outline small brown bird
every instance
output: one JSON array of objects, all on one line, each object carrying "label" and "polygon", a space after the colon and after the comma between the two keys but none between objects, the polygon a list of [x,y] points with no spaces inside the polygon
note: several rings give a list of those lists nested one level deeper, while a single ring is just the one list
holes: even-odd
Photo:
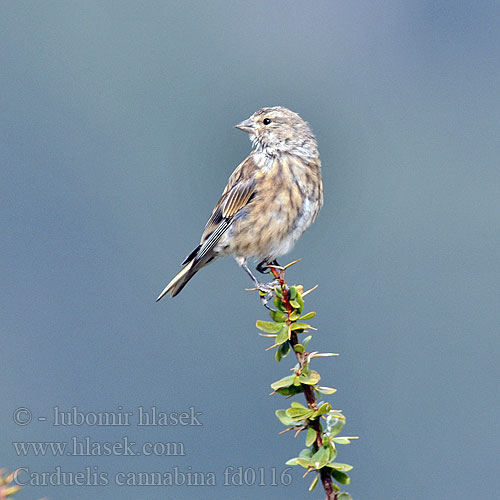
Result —
[{"label": "small brown bird", "polygon": [[217,258],[232,255],[240,266],[248,273],[258,288],[267,291],[266,286],[258,281],[247,266],[247,259],[251,257],[261,260],[256,269],[265,273],[266,266],[291,250],[295,243],[315,220],[323,203],[323,191],[321,175],[321,164],[316,140],[308,124],[296,113],[280,106],[261,109],[235,127],[248,133],[254,149],[232,174],[222,195],[206,225],[199,244],[183,261],[184,268],[171,280],[158,297],[157,301],[170,292],[173,298],[179,293],[196,272]]}]

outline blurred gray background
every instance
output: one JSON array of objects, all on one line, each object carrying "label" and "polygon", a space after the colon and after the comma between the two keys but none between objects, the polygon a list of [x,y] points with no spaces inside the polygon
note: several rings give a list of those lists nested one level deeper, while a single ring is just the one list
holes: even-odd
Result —
[{"label": "blurred gray background", "polygon": [[[371,1],[283,1],[137,2],[129,1],[3,1],[0,5],[1,318],[2,333],[0,466],[40,472],[92,470],[109,474],[109,486],[26,486],[16,499],[52,499],[322,498],[321,489],[310,494],[299,470],[293,470],[291,486],[271,486],[272,467],[280,474],[303,446],[303,437],[282,436],[273,410],[285,407],[285,399],[269,395],[271,382],[287,374],[291,358],[278,365],[253,325],[266,315],[255,296],[244,290],[251,282],[230,258],[202,270],[176,300],[153,301],[196,243],[231,171],[251,151],[247,136],[231,127],[262,106],[284,105],[300,113],[317,133],[324,170],[325,206],[317,221],[284,262],[303,257],[288,277],[307,286],[320,285],[306,306],[318,312],[314,348],[339,352],[341,357],[316,362],[325,383],[339,389],[330,401],[348,417],[344,433],[361,439],[339,450],[338,460],[355,465],[349,490],[356,499],[416,499],[499,498],[499,384],[500,108],[500,10],[498,2]],[[11,442],[65,441],[88,436],[95,441],[121,441],[125,435],[133,442],[183,442],[185,457],[61,456],[18,456]],[[53,410],[132,411],[154,405],[167,413],[193,407],[204,414],[198,427],[53,427]],[[112,484],[117,471],[172,471],[176,465],[182,471],[215,472],[217,486],[123,487]],[[265,470],[264,486],[225,486],[223,472],[229,466]],[[22,406],[31,410],[33,421],[24,427],[13,423],[13,412]]]}]

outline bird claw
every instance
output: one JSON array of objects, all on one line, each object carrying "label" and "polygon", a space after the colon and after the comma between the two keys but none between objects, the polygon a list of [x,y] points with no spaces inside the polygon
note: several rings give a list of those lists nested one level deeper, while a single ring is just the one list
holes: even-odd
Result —
[{"label": "bird claw", "polygon": [[268,262],[264,260],[265,261],[260,262],[256,267],[256,269],[259,273],[264,274],[268,274],[270,273],[270,269],[266,266],[268,266]]},{"label": "bird claw", "polygon": [[274,281],[267,283],[258,283],[257,287],[260,292],[263,292],[267,294],[272,293],[276,287],[280,284],[278,280],[274,280]]},{"label": "bird claw", "polygon": [[261,302],[263,306],[269,310],[273,310],[267,305],[271,299],[273,295],[274,290],[280,283],[276,280],[269,283],[259,283],[257,289],[258,287]]}]

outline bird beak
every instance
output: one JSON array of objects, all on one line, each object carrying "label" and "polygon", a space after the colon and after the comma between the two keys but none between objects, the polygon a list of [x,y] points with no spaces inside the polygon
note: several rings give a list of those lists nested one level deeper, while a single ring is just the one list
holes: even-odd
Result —
[{"label": "bird beak", "polygon": [[255,130],[254,129],[254,123],[249,119],[243,121],[234,127],[250,134],[253,134]]}]

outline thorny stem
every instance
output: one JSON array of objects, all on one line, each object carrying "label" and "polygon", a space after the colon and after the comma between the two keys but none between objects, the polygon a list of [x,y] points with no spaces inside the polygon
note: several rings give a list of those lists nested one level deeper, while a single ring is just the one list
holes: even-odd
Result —
[{"label": "thorny stem", "polygon": [[[289,292],[287,284],[285,280],[285,269],[278,269],[274,267],[270,267],[271,272],[281,285],[283,298],[281,300],[285,306],[287,311],[288,317],[287,323],[291,324],[290,316],[294,310],[289,300]],[[337,492],[333,489],[332,480],[326,470],[320,469],[320,478],[326,494],[326,500],[337,500]],[[289,342],[293,348],[301,370],[307,361],[308,352],[300,353],[295,351],[295,346],[299,343],[297,333],[291,330]],[[319,418],[308,421],[308,426],[314,429],[316,433],[316,440],[314,445],[315,451],[319,450],[322,446],[321,427]],[[315,394],[311,385],[301,384],[309,408],[317,410],[317,406]]]}]

